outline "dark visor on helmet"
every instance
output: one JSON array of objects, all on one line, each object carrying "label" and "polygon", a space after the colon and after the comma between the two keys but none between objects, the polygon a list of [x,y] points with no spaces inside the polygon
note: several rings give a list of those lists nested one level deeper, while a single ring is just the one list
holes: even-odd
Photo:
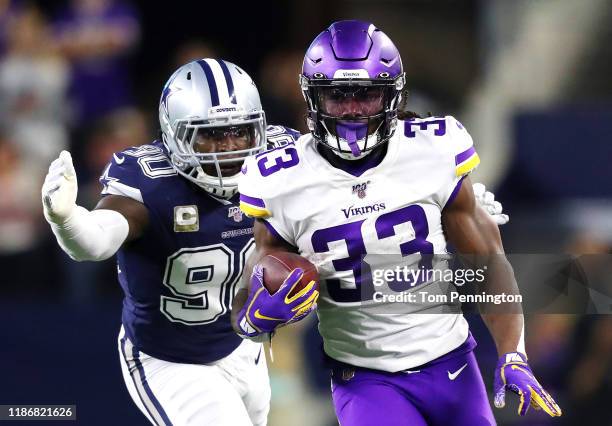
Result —
[{"label": "dark visor on helmet", "polygon": [[320,87],[317,91],[317,97],[318,109],[323,113],[333,117],[344,117],[371,116],[376,115],[384,111],[387,88],[379,86],[328,86],[326,87]]}]

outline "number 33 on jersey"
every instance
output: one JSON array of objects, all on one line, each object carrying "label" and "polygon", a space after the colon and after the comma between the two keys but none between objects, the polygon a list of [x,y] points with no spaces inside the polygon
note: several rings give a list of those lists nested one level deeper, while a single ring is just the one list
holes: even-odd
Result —
[{"label": "number 33 on jersey", "polygon": [[[368,254],[393,254],[398,255],[446,253],[446,243],[441,224],[441,214],[444,207],[454,196],[463,177],[472,171],[480,162],[469,134],[455,118],[448,116],[399,121],[395,133],[389,141],[385,157],[380,164],[357,176],[330,165],[319,153],[312,135],[304,135],[296,143],[265,152],[247,160],[239,185],[241,208],[248,215],[263,219],[274,234],[299,249],[300,253],[317,265],[321,278],[321,295],[318,306],[322,332],[325,342],[335,342],[336,347],[325,346],[326,352],[334,358],[354,364],[368,366],[368,360],[357,360],[343,350],[343,345],[364,346],[364,340],[369,342],[362,355],[365,359],[373,355],[372,347],[390,347],[384,336],[390,334],[388,329],[380,335],[360,335],[358,330],[370,329],[379,318],[370,318],[370,325],[362,324],[364,315],[356,310],[339,309],[360,301],[365,272],[361,270],[361,259]],[[447,345],[457,347],[467,336],[467,324],[457,318],[447,318],[440,314],[438,321],[431,321],[431,327],[438,327],[440,338],[449,340],[437,348],[443,353]],[[415,336],[404,336],[413,329],[397,323],[399,336],[405,343]],[[418,357],[419,348],[415,345],[414,354]],[[389,362],[394,362],[390,353]],[[387,369],[393,371],[391,364]]]}]

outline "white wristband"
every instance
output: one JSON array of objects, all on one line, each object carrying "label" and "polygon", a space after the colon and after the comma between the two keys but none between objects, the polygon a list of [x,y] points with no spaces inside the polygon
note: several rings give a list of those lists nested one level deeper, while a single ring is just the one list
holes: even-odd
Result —
[{"label": "white wristband", "polygon": [[269,342],[271,339],[271,334],[269,333],[264,333],[254,336],[248,336],[243,334],[237,333],[239,337],[246,340],[250,340],[254,342],[259,343]]},{"label": "white wristband", "polygon": [[517,348],[517,352],[519,352],[526,355],[525,340],[525,329],[524,322],[523,324],[520,337]]},{"label": "white wristband", "polygon": [[61,224],[50,222],[51,228],[61,248],[73,259],[77,261],[89,260],[94,261],[99,261],[107,259],[116,253],[127,237],[129,230],[127,219],[117,211],[103,209],[90,211],[80,206],[76,206],[69,218]]}]

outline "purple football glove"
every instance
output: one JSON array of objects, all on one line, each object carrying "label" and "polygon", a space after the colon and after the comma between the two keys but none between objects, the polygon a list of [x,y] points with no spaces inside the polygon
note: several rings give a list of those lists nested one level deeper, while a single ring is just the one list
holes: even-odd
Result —
[{"label": "purple football glove", "polygon": [[294,269],[285,280],[277,292],[271,295],[263,284],[263,269],[260,265],[256,265],[251,276],[249,293],[247,301],[238,315],[238,325],[244,336],[253,337],[266,333],[271,333],[279,326],[291,323],[302,319],[315,309],[319,293],[315,286],[317,282],[311,281],[301,290],[291,297],[289,295],[302,278],[304,271],[299,268]]},{"label": "purple football glove", "polygon": [[520,399],[518,414],[524,416],[527,412],[530,405],[537,410],[542,409],[552,417],[561,416],[562,412],[560,408],[548,392],[544,390],[533,374],[527,362],[527,357],[520,353],[514,352],[503,355],[499,360],[495,371],[494,384],[494,403],[497,408],[501,408],[505,406],[505,391],[507,389],[519,395]]}]

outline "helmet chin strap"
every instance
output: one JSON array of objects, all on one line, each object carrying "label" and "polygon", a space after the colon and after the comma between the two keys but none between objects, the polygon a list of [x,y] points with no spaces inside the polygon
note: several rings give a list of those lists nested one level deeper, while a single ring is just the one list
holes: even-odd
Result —
[{"label": "helmet chin strap", "polygon": [[194,182],[210,194],[220,198],[227,199],[231,198],[238,191],[237,185],[233,184],[239,173],[232,176],[224,177],[226,184],[220,186],[211,182],[218,181],[218,177],[214,177],[207,174],[199,167],[196,174],[196,179]]},{"label": "helmet chin strap", "polygon": [[336,132],[339,138],[346,140],[353,156],[358,158],[362,156],[362,152],[357,142],[358,141],[366,138],[368,129],[368,123],[362,123],[338,120],[336,124]]}]

